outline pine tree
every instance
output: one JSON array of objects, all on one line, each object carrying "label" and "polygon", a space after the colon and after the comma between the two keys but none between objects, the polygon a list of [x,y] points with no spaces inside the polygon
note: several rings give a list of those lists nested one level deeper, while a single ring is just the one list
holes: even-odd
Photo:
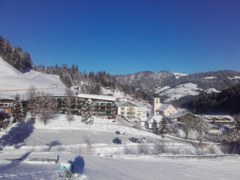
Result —
[{"label": "pine tree", "polygon": [[91,99],[88,99],[88,100],[84,106],[83,109],[82,122],[85,122],[87,124],[91,123],[89,124],[92,125],[94,121],[94,118],[92,116],[92,111],[94,103]]},{"label": "pine tree", "polygon": [[163,138],[165,137],[163,136],[169,132],[168,124],[167,126],[167,121],[165,117],[163,117],[159,125],[159,133],[162,137]]},{"label": "pine tree", "polygon": [[14,118],[14,122],[18,122],[22,121],[23,117],[23,110],[22,103],[20,99],[20,96],[18,95],[16,95],[14,99],[13,105],[12,105],[11,109],[12,117]]}]

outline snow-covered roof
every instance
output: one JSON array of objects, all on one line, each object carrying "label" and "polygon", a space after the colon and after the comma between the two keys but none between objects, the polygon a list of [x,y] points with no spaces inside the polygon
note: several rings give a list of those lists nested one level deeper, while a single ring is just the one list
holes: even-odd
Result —
[{"label": "snow-covered roof", "polygon": [[227,122],[225,121],[221,121],[221,119],[226,118],[230,120],[232,123],[234,121],[233,117],[229,115],[204,115],[202,116],[206,119],[209,119],[214,118],[219,119],[214,121],[221,122],[219,121],[223,122]]},{"label": "snow-covered roof", "polygon": [[122,105],[126,103],[129,103],[137,107],[137,105],[135,103],[127,101],[121,101],[117,103],[116,104],[117,107]]},{"label": "snow-covered roof", "polygon": [[142,112],[148,111],[148,108],[146,107],[139,107],[138,106],[137,111],[144,111]]},{"label": "snow-covered roof", "polygon": [[77,96],[81,98],[94,99],[103,100],[112,101],[116,101],[116,97],[110,96],[99,95],[91,94],[78,94]]},{"label": "snow-covered roof", "polygon": [[168,117],[166,118],[173,119],[183,116],[187,114],[191,114],[191,115],[196,116],[192,114],[188,112],[177,112],[177,113],[167,116]]},{"label": "snow-covered roof", "polygon": [[113,95],[114,94],[110,91],[112,90],[108,90],[102,87],[101,86],[101,90],[102,94],[109,94]]},{"label": "snow-covered roof", "polygon": [[158,107],[157,111],[164,111],[170,106],[172,105],[170,104],[161,104],[159,108]]},{"label": "snow-covered roof", "polygon": [[157,116],[152,116],[147,119],[146,122],[151,123],[155,123],[153,122],[158,123],[163,119],[161,118],[164,116],[159,115]]}]

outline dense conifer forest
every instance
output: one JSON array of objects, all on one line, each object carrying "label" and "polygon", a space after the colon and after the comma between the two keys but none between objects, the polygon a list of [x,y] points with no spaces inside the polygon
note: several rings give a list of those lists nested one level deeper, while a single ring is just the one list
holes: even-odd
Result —
[{"label": "dense conifer forest", "polygon": [[176,107],[180,107],[185,108],[193,112],[194,113],[208,113],[206,112],[213,113],[222,113],[239,114],[240,112],[240,84],[238,84],[228,89],[224,90],[220,93],[214,93],[206,94],[208,93],[203,93],[197,96],[190,96],[184,97],[178,100],[179,101],[174,101],[173,103]]}]

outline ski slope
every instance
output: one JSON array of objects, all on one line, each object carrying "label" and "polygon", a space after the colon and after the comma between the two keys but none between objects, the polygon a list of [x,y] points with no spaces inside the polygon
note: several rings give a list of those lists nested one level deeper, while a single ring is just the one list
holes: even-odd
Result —
[{"label": "ski slope", "polygon": [[6,62],[0,57],[0,75],[1,79],[0,84],[0,97],[3,98],[12,98],[16,93],[20,95],[23,100],[27,97],[25,95],[30,86],[35,86],[36,90],[40,92],[42,91],[51,93],[55,95],[63,95],[65,90],[65,86],[61,81],[58,76],[54,75],[46,74],[32,70],[28,70],[23,73],[20,72]]}]

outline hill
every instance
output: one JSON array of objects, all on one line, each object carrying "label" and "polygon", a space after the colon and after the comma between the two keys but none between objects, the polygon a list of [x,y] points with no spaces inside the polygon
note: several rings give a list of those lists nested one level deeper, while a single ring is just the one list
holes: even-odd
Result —
[{"label": "hill", "polygon": [[181,99],[178,101],[174,101],[172,102],[175,106],[184,108],[188,109],[194,113],[200,114],[201,113],[222,113],[239,114],[240,112],[240,84],[238,84],[234,86],[219,93],[211,93],[209,94],[203,93],[197,96],[193,97],[185,97]]},{"label": "hill", "polygon": [[38,90],[52,93],[56,95],[63,95],[65,90],[65,86],[61,81],[59,77],[60,76],[54,75],[46,74],[29,69],[25,70],[23,73],[19,71],[13,67],[3,60],[1,56],[0,57],[0,75],[1,79],[0,84],[0,97],[3,98],[12,98],[16,93],[20,94],[22,99],[26,99],[26,92],[29,88],[29,87],[33,85]]},{"label": "hill", "polygon": [[210,72],[190,74],[179,73],[175,73],[167,71],[160,71],[159,73],[148,71],[139,72],[135,74],[125,75],[118,75],[114,76],[118,82],[122,84],[126,84],[134,87],[145,92],[150,95],[152,95],[152,92],[155,85],[161,86],[158,90],[160,94],[161,98],[165,100],[165,102],[170,102],[181,98],[187,96],[195,96],[201,93],[221,92],[221,91],[240,83],[240,72],[238,72],[227,70],[222,71]]}]

